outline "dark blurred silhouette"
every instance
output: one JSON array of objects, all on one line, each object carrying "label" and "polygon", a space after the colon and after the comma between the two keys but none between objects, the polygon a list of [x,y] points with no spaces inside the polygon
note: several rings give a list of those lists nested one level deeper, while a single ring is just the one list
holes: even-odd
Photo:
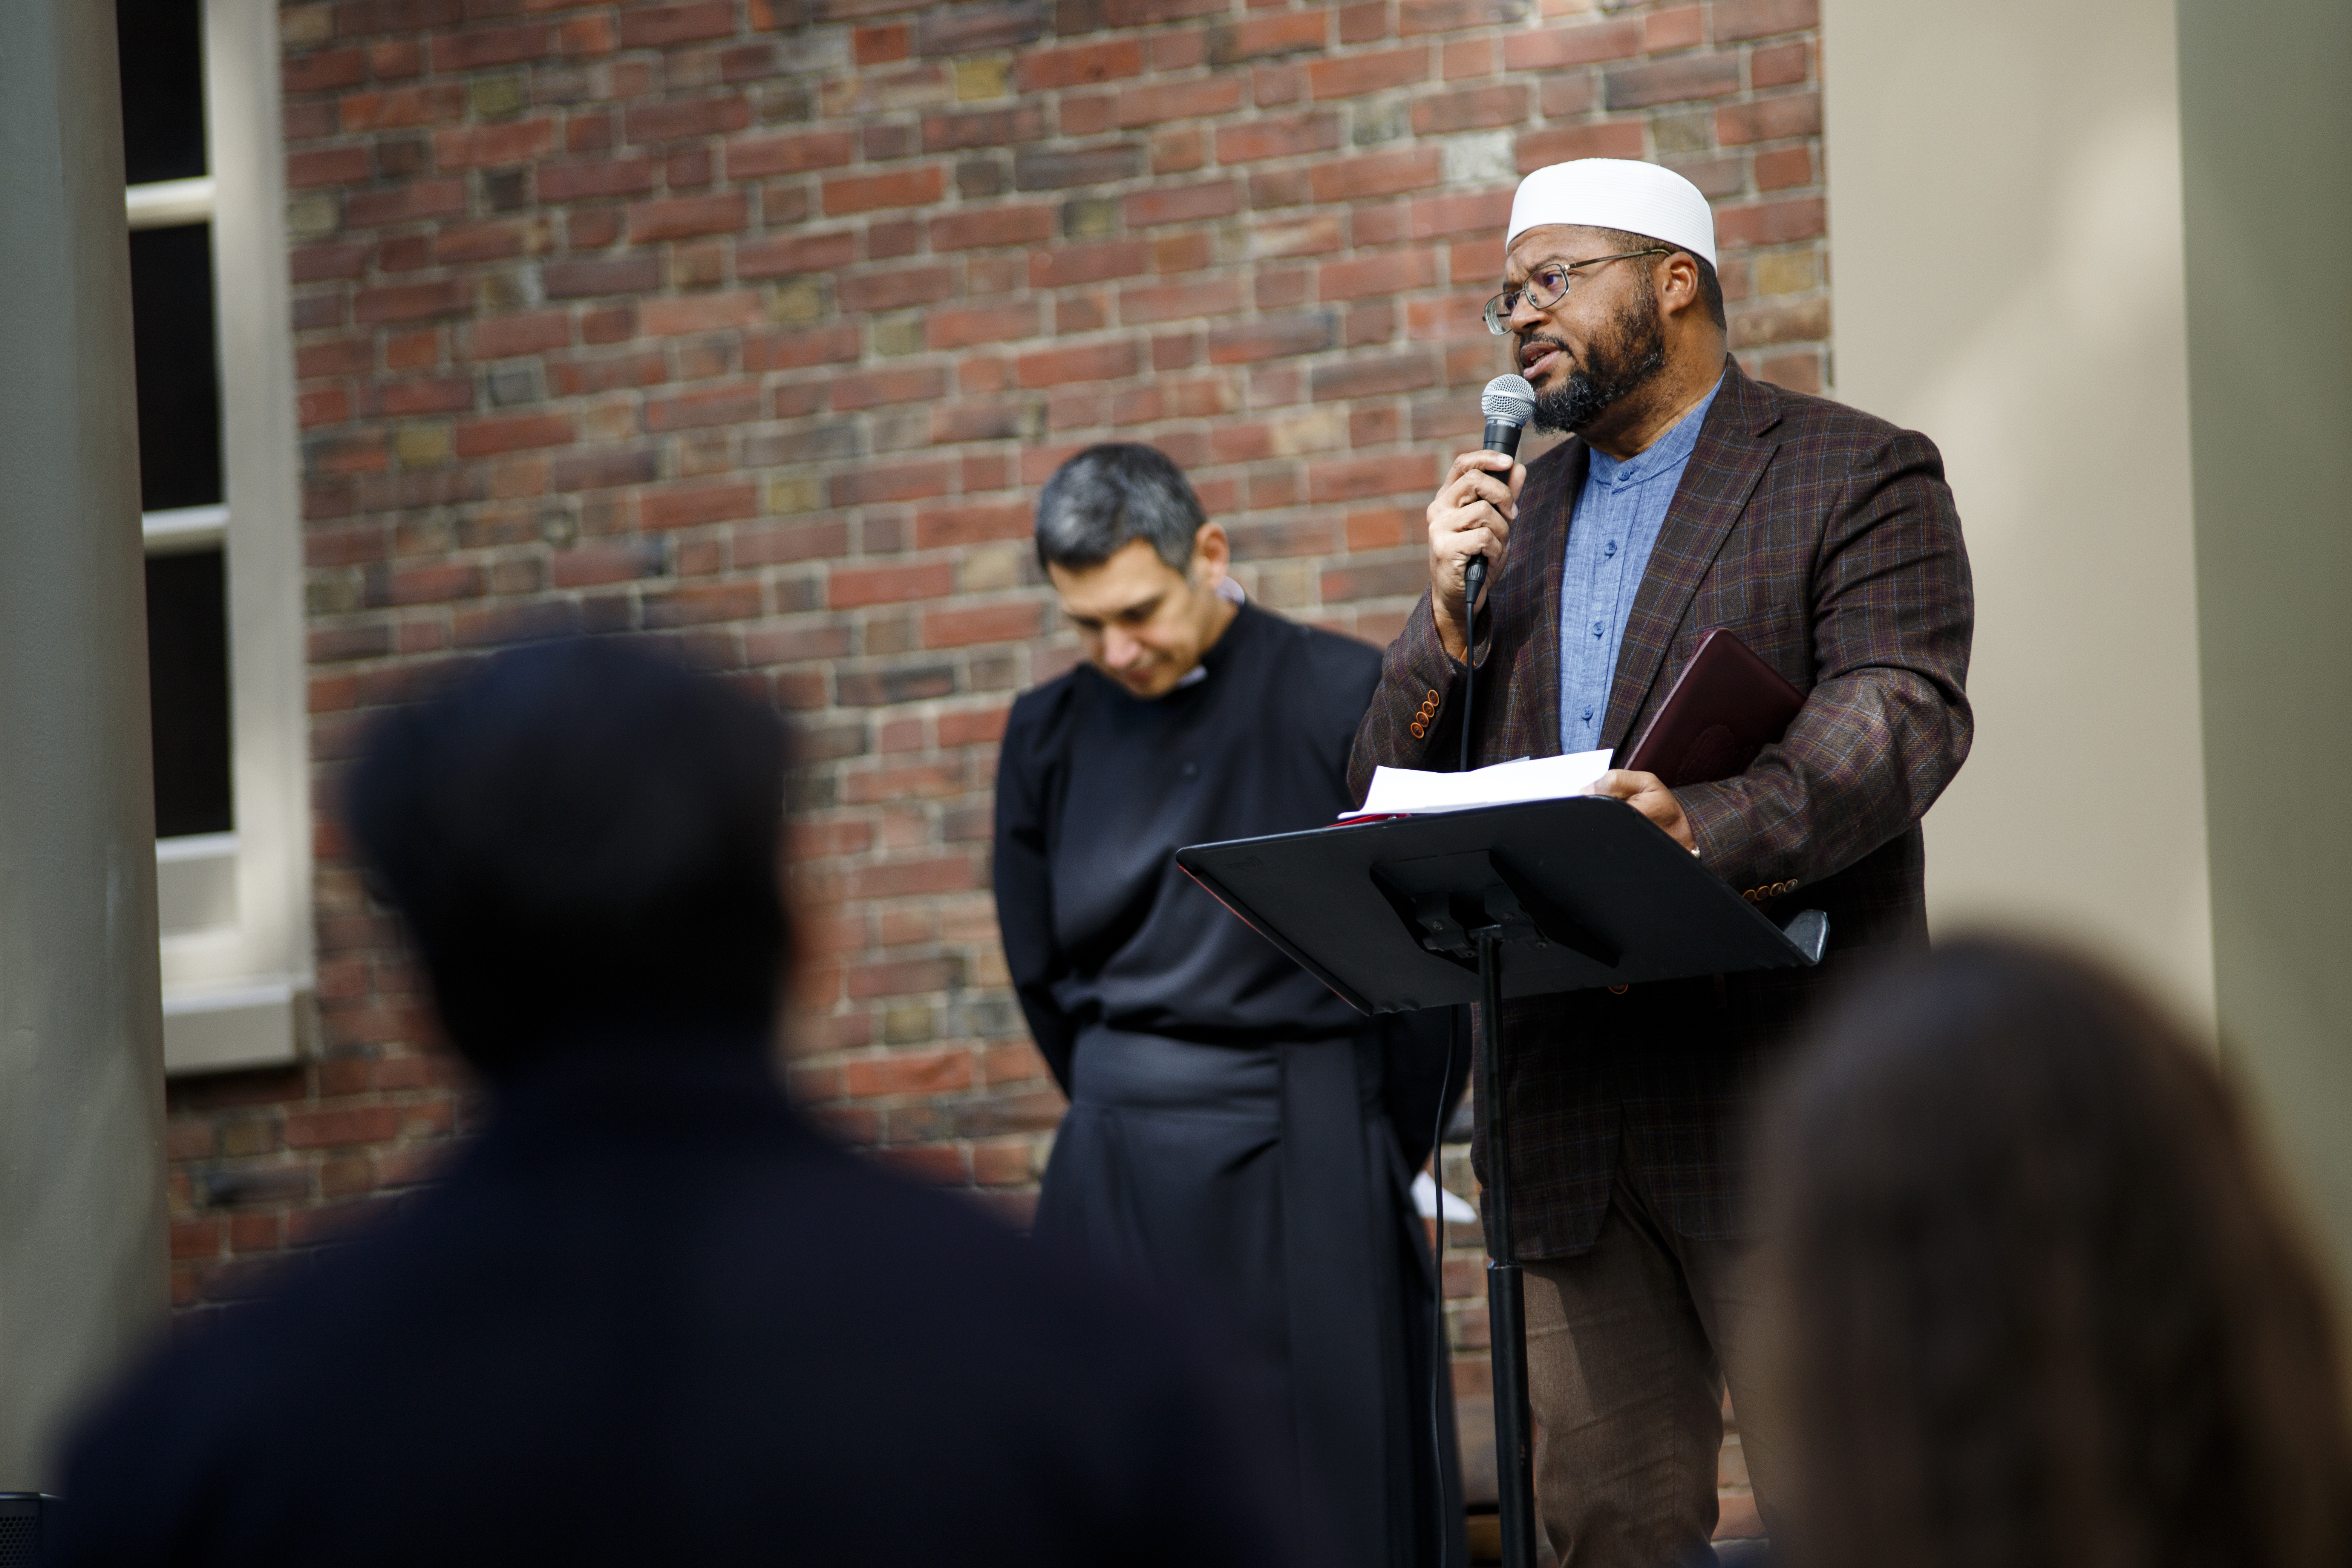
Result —
[{"label": "dark blurred silhouette", "polygon": [[378,727],[350,786],[351,825],[376,882],[413,931],[450,1037],[496,1088],[492,1126],[442,1184],[399,1220],[328,1253],[283,1289],[147,1364],[86,1432],[68,1465],[61,1561],[74,1564],[861,1563],[1253,1564],[1297,1562],[1262,1506],[1247,1448],[1209,1399],[1210,1378],[1177,1330],[944,1196],[904,1185],[828,1145],[788,1109],[770,1054],[790,930],[779,886],[786,736],[772,712],[726,685],[614,642],[583,642],[524,651]]},{"label": "dark blurred silhouette", "polygon": [[1808,1568],[2293,1568],[2346,1563],[2352,1536],[2352,1449],[2330,1305],[2236,1100],[2207,1053],[2125,984],[2081,961],[2019,945],[1978,940],[1886,973],[1843,1005],[1787,1094],[1777,1126],[1774,1277],[1793,1470],[1778,1561]]}]

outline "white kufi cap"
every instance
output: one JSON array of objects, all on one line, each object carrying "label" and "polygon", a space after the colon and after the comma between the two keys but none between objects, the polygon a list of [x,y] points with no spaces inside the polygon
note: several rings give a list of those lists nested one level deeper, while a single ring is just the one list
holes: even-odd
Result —
[{"label": "white kufi cap", "polygon": [[1572,225],[1616,229],[1652,237],[1717,264],[1712,211],[1706,198],[1690,181],[1670,170],[1644,162],[1594,158],[1546,165],[1525,177],[1517,188],[1506,245],[1528,229],[1549,225]]}]

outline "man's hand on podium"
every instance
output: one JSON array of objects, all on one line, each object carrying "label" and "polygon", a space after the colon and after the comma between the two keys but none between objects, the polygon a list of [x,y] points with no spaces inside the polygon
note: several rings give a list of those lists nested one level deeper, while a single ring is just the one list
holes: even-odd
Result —
[{"label": "man's hand on podium", "polygon": [[1627,801],[1684,847],[1696,853],[1694,831],[1675,795],[1655,773],[1618,769],[1601,773],[1587,793]]}]

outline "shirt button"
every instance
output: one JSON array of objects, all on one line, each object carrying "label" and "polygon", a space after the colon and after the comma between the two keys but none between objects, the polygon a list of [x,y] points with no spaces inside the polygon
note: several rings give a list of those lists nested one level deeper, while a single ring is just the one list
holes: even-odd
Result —
[{"label": "shirt button", "polygon": [[1604,557],[1612,557],[1616,551],[1617,545],[1613,540],[1604,543]]},{"label": "shirt button", "polygon": [[1589,706],[1581,710],[1581,720],[1589,723],[1592,719],[1594,710]]},{"label": "shirt button", "polygon": [[1603,622],[1596,620],[1592,623],[1591,633],[1596,638],[1603,636]]}]

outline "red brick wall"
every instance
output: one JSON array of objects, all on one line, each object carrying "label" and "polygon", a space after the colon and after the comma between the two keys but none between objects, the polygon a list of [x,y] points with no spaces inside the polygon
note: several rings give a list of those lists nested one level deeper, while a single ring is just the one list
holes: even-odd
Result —
[{"label": "red brick wall", "polygon": [[[673,7],[539,0],[337,0],[283,11],[315,747],[321,803],[367,712],[422,666],[536,634],[621,628],[664,635],[766,684],[803,721],[808,762],[800,832],[815,949],[795,1084],[835,1128],[900,1166],[1023,1210],[1060,1107],[1009,1000],[985,885],[992,746],[1011,696],[1071,659],[1025,543],[1033,487],[1077,445],[1113,437],[1154,441],[1183,463],[1237,543],[1240,579],[1265,605],[1380,641],[1419,592],[1418,513],[1448,454],[1475,434],[1475,390],[1507,363],[1478,321],[1516,174],[1576,155],[1656,156],[1716,196],[1735,343],[1752,371],[1815,389],[1828,355],[1814,0],[1734,0],[1592,8],[1571,0],[1382,0],[1244,6],[1236,0],[702,0]],[[180,1300],[224,1300],[347,1206],[413,1186],[460,1120],[460,1098],[384,919],[365,904],[330,822],[320,825],[319,1058],[300,1068],[179,1083],[172,1092]]]}]

